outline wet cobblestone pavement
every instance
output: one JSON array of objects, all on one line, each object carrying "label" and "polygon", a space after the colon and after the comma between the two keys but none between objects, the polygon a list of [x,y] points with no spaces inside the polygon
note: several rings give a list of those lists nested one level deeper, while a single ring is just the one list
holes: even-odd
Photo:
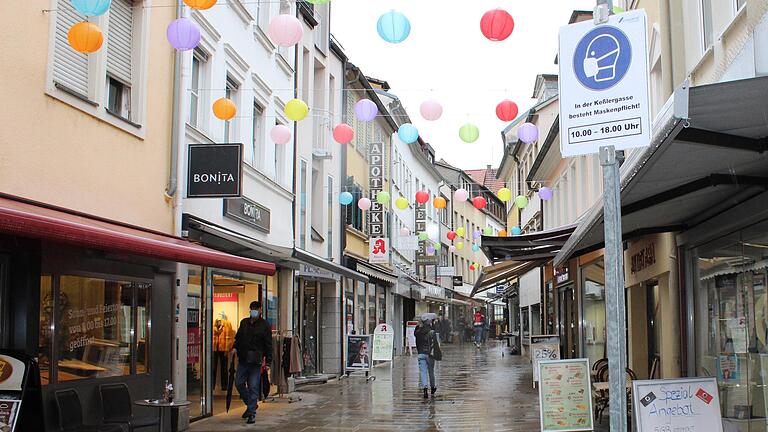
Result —
[{"label": "wet cobblestone pavement", "polygon": [[245,407],[238,401],[229,414],[217,416],[194,423],[190,429],[195,432],[214,432],[247,430],[262,431],[519,431],[531,432],[539,430],[538,393],[531,385],[531,366],[527,359],[507,354],[502,356],[503,345],[490,341],[488,347],[477,350],[471,345],[445,345],[444,360],[437,365],[438,391],[434,398],[424,400],[418,388],[418,369],[416,357],[397,357],[392,366],[375,367],[373,373],[376,379],[366,384],[364,376],[354,376],[325,384],[301,387],[297,393],[304,400],[289,404],[287,400],[278,399],[260,405],[255,425],[247,425],[240,417]]}]

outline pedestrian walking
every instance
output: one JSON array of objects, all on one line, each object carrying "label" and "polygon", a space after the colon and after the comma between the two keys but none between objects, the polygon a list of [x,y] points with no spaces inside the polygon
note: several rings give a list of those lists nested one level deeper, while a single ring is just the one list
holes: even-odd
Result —
[{"label": "pedestrian walking", "polygon": [[420,323],[415,330],[416,346],[418,354],[419,375],[419,380],[420,386],[423,390],[423,396],[425,399],[429,397],[428,392],[431,388],[431,394],[434,395],[437,389],[436,385],[435,370],[434,372],[435,361],[440,359],[433,358],[436,350],[439,352],[439,344],[432,324],[432,320],[429,314],[423,314],[420,319]]},{"label": "pedestrian walking", "polygon": [[266,369],[267,374],[272,361],[272,338],[270,325],[262,316],[262,307],[260,302],[254,301],[250,303],[250,316],[242,320],[235,336],[234,349],[238,357],[238,365],[236,375],[236,386],[241,398],[247,407],[242,417],[247,419],[246,424],[255,424],[255,417],[258,406],[262,366]]},{"label": "pedestrian walking", "polygon": [[461,314],[457,322],[457,329],[459,341],[462,346],[467,340],[467,335],[466,335],[468,327],[468,323],[466,318]]},{"label": "pedestrian walking", "polygon": [[474,314],[473,320],[474,338],[474,342],[477,348],[481,348],[480,347],[483,341],[484,324],[483,317],[482,313],[478,310]]}]

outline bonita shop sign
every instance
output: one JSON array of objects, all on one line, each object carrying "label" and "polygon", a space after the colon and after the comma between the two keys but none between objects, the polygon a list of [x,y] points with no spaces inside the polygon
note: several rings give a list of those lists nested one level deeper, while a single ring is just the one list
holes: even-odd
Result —
[{"label": "bonita shop sign", "polygon": [[187,198],[225,198],[240,197],[242,193],[242,144],[190,144],[188,151]]}]

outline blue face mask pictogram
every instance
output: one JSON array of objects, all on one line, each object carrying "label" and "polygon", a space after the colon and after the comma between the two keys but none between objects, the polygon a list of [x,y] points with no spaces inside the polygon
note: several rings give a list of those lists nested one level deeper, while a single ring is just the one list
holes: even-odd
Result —
[{"label": "blue face mask pictogram", "polygon": [[599,26],[585,35],[577,45],[574,55],[573,66],[577,78],[582,85],[592,90],[604,90],[612,87],[623,79],[627,72],[631,63],[631,47],[628,39],[622,31],[612,26]]}]

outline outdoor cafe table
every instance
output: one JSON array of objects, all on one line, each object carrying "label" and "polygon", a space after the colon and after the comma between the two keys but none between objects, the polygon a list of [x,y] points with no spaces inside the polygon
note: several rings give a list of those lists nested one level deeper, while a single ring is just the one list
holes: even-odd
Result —
[{"label": "outdoor cafe table", "polygon": [[190,405],[191,401],[178,401],[168,402],[160,400],[148,400],[144,399],[140,400],[134,401],[134,404],[138,406],[149,407],[154,407],[159,409],[159,419],[160,423],[159,427],[159,431],[162,432],[165,430],[165,416],[166,408],[175,408],[182,407]]}]

